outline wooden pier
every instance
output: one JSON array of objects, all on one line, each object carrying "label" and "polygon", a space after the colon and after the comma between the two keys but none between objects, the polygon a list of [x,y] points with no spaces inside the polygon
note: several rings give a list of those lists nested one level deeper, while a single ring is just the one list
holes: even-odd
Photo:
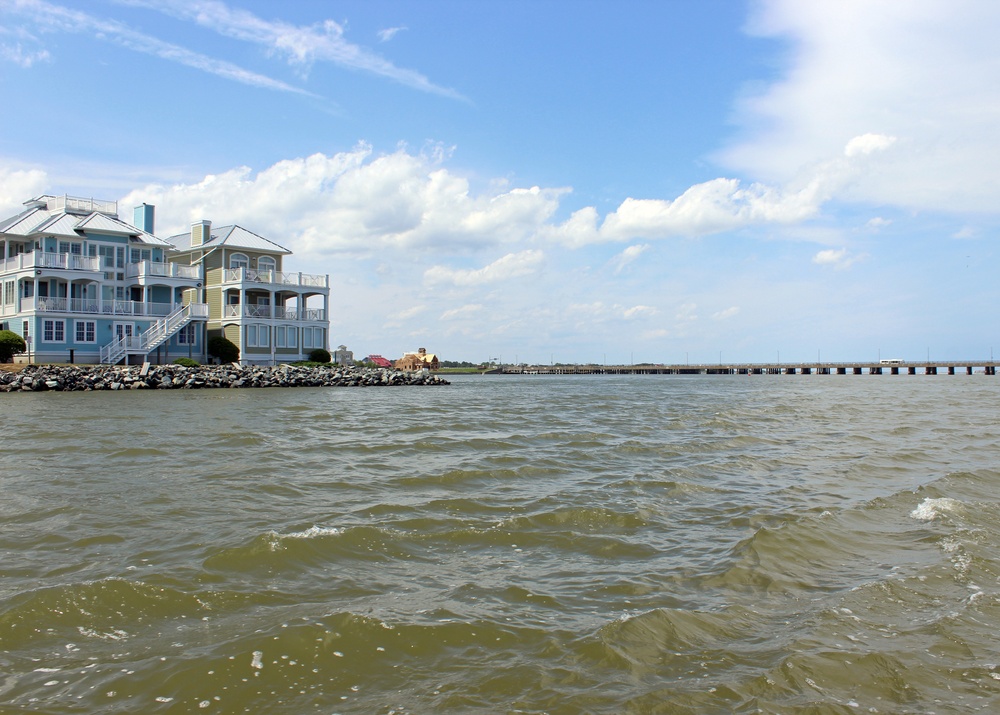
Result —
[{"label": "wooden pier", "polygon": [[540,366],[503,366],[486,372],[497,374],[582,375],[586,374],[603,375],[653,374],[662,375],[899,375],[971,375],[975,374],[996,375],[997,361],[973,361],[843,362],[771,363],[670,364],[604,365],[591,364]]}]

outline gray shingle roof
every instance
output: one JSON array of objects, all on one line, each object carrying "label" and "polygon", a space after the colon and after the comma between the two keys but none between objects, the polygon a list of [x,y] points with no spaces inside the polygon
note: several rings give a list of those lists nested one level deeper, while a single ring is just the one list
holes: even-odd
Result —
[{"label": "gray shingle roof", "polygon": [[[228,248],[242,248],[250,250],[286,255],[291,254],[291,251],[238,225],[231,225],[217,227],[213,226],[211,230],[211,239],[195,249],[205,248],[209,249],[224,245]],[[172,236],[167,240],[176,247],[178,251],[187,251],[192,250],[190,232]]]}]

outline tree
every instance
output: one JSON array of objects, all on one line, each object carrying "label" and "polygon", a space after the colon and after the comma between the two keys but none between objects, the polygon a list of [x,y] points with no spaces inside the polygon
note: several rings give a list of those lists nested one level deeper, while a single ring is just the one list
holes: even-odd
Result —
[{"label": "tree", "polygon": [[9,330],[0,330],[0,362],[10,362],[15,354],[26,351],[26,342],[21,336],[14,332]]},{"label": "tree", "polygon": [[239,361],[240,355],[238,346],[223,336],[215,336],[209,339],[207,347],[208,354],[219,359],[223,363],[230,363]]}]

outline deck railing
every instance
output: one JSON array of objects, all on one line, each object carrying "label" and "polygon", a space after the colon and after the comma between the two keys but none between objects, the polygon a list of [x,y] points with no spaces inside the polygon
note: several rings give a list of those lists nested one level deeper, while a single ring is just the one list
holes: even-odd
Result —
[{"label": "deck railing", "polygon": [[273,271],[271,270],[257,270],[246,268],[224,269],[223,283],[234,283],[247,282],[271,285],[328,288],[328,275]]},{"label": "deck railing", "polygon": [[181,264],[158,262],[144,260],[139,262],[128,264],[126,270],[127,277],[161,277],[191,279],[197,280],[202,278],[202,265],[188,266]]},{"label": "deck railing", "polygon": [[231,318],[245,317],[249,318],[306,321],[320,321],[325,320],[325,309],[303,309],[291,307],[273,306],[249,304],[245,305],[232,304],[224,306],[224,317]]},{"label": "deck railing", "polygon": [[24,269],[35,268],[88,271],[101,271],[99,257],[87,256],[65,253],[45,252],[38,250],[20,254],[4,260],[0,264],[0,274]]},{"label": "deck railing", "polygon": [[99,315],[144,316],[160,317],[168,315],[177,308],[180,304],[162,303],[150,303],[134,301],[66,298],[62,297],[35,297],[21,299],[21,311],[27,311],[34,310],[38,312],[94,314]]}]

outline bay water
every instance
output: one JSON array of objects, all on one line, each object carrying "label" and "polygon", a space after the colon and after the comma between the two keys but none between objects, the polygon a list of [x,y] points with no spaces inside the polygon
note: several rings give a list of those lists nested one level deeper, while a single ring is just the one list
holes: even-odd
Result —
[{"label": "bay water", "polygon": [[990,376],[470,376],[436,387],[4,394],[0,467],[0,713],[43,713],[951,713],[1000,712],[1000,381]]}]

